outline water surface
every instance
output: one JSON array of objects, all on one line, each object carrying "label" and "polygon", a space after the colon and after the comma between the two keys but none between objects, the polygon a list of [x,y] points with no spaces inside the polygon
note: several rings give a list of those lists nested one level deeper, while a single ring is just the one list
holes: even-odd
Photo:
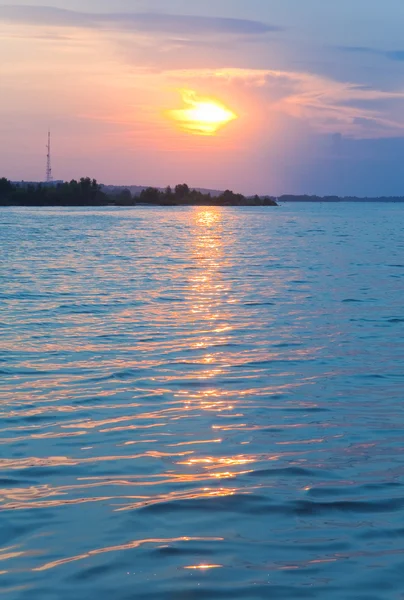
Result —
[{"label": "water surface", "polygon": [[262,209],[150,208],[120,209],[0,209],[2,260],[1,282],[0,527],[0,587],[7,599],[70,600],[180,600],[259,599],[396,600],[404,597],[404,526],[403,367],[404,205],[309,205]]}]

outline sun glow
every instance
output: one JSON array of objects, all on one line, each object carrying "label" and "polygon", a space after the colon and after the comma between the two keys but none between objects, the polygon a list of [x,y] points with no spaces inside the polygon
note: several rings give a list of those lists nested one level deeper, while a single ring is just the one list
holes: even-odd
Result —
[{"label": "sun glow", "polygon": [[182,99],[187,108],[169,111],[168,116],[179,124],[182,129],[196,135],[214,136],[219,130],[232,121],[238,118],[236,114],[217,100],[209,98],[199,98],[195,92],[191,90],[181,90]]}]

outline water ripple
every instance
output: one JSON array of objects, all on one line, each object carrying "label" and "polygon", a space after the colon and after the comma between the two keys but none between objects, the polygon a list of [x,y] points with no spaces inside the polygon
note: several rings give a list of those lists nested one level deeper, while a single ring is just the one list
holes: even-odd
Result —
[{"label": "water ripple", "polygon": [[7,209],[0,211],[1,240],[7,259],[2,262],[0,375],[0,588],[8,599],[71,600],[107,599],[174,600],[326,598],[332,600],[398,600],[402,595],[404,493],[403,390],[402,294],[403,206],[373,205],[286,206],[277,211],[264,209],[176,208],[169,209]]}]

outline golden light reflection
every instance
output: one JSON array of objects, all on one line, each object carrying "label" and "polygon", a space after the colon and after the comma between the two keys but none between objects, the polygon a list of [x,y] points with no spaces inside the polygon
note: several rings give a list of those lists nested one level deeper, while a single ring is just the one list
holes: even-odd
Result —
[{"label": "golden light reflection", "polygon": [[184,89],[180,91],[184,104],[186,108],[168,111],[169,118],[177,122],[182,129],[190,133],[197,135],[213,136],[221,129],[232,121],[238,118],[235,113],[218,101],[212,98],[205,98],[199,97],[195,91]]},{"label": "golden light reflection", "polygon": [[227,458],[223,457],[221,458],[209,457],[193,459],[190,459],[186,461],[179,462],[176,464],[185,465],[203,465],[219,467],[226,466],[241,466],[249,464],[256,462],[256,457],[244,456],[237,457],[231,457]]},{"label": "golden light reflection", "polygon": [[162,545],[160,544],[171,545],[180,543],[195,542],[220,542],[224,541],[223,538],[217,537],[183,537],[179,538],[157,539],[148,539],[132,541],[126,544],[98,549],[85,553],[64,559],[47,563],[37,568],[31,569],[35,572],[42,572],[74,562],[86,559],[91,557],[108,553],[136,549],[146,545]]},{"label": "golden light reflection", "polygon": [[[205,487],[207,483],[212,484],[221,480],[234,479],[251,471],[231,471],[208,472],[205,468],[201,473],[166,473],[159,475],[128,476],[117,479],[93,478],[79,479],[78,483],[65,486],[34,486],[23,488],[0,489],[0,501],[2,510],[23,510],[100,503],[119,503],[117,510],[124,510],[128,507],[135,508],[173,501],[231,495],[237,492],[236,488],[215,488]],[[147,488],[158,488],[172,484],[195,484],[199,482],[201,486],[188,491],[177,491],[165,494],[147,490]],[[10,558],[10,554],[19,551],[14,547],[0,550],[0,561],[6,558]],[[118,489],[106,496],[105,487]]]},{"label": "golden light reflection", "polygon": [[220,221],[221,215],[217,212],[215,208],[210,208],[208,209],[202,209],[197,212],[195,219],[196,224],[201,227],[211,227]]},{"label": "golden light reflection", "polygon": [[175,447],[190,446],[206,444],[214,444],[212,443],[218,444],[222,443],[222,439],[213,439],[209,440],[197,441],[182,442],[174,444],[168,444],[167,447]]},{"label": "golden light reflection", "polygon": [[[224,213],[220,207],[197,207],[192,214],[192,230],[189,240],[190,246],[189,251],[196,267],[189,273],[187,301],[188,310],[181,313],[187,324],[191,321],[195,334],[191,347],[198,358],[193,358],[192,363],[196,368],[189,371],[185,378],[202,380],[206,385],[212,379],[212,385],[207,389],[200,389],[196,392],[183,389],[176,394],[176,398],[180,399],[187,414],[191,411],[200,411],[213,414],[226,419],[244,416],[238,412],[239,401],[235,401],[233,393],[214,385],[213,381],[221,378],[232,365],[234,360],[226,348],[231,341],[233,329],[231,320],[233,308],[229,309],[229,301],[234,302],[236,294],[231,283],[222,277],[228,262],[225,242],[228,238],[223,234],[224,222]],[[201,465],[204,470],[216,470],[209,475],[217,480],[234,478],[237,474],[231,473],[229,468],[248,464],[247,460],[240,460],[240,457],[228,458],[199,457],[195,456],[177,464],[197,467]]]},{"label": "golden light reflection", "polygon": [[193,454],[193,451],[177,453],[168,453],[149,451],[148,452],[132,455],[97,456],[88,458],[77,458],[62,456],[38,458],[40,457],[30,457],[19,459],[0,459],[0,469],[7,469],[14,470],[32,468],[39,468],[76,466],[80,464],[85,464],[121,461],[125,460],[129,461],[141,458],[164,458],[183,457]]},{"label": "golden light reflection", "polygon": [[116,509],[115,512],[123,512],[135,510],[163,503],[183,501],[194,500],[200,500],[204,499],[208,500],[214,498],[225,498],[241,492],[236,488],[225,488],[205,488],[195,489],[188,492],[182,491],[150,496],[142,500],[139,500],[134,503],[123,506]]},{"label": "golden light reflection", "polygon": [[223,565],[217,565],[204,564],[200,565],[190,566],[184,567],[184,569],[189,570],[196,570],[205,571],[213,569],[223,568]]}]

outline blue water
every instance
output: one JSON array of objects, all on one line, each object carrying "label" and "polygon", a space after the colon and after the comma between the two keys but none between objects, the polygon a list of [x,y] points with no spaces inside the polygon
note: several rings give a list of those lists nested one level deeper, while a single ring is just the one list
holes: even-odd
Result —
[{"label": "blue water", "polygon": [[150,208],[120,209],[0,209],[2,265],[1,273],[0,536],[0,587],[8,600],[180,600],[259,599],[396,600],[404,597],[404,205],[325,205],[306,204],[262,209]]}]

